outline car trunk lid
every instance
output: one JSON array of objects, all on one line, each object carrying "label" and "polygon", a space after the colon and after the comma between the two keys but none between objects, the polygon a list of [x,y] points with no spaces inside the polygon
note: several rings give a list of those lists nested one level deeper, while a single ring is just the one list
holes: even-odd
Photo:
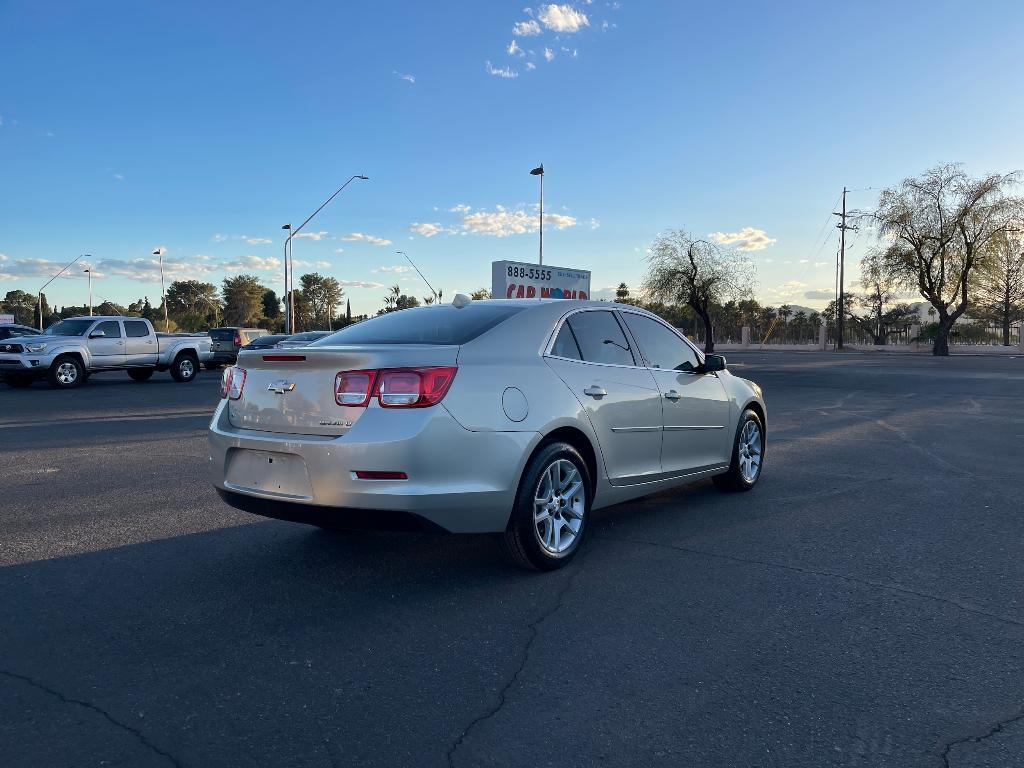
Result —
[{"label": "car trunk lid", "polygon": [[247,371],[241,399],[229,401],[228,417],[234,427],[275,433],[332,436],[343,436],[366,411],[367,407],[379,407],[375,399],[366,407],[337,405],[335,398],[335,376],[339,371],[455,365],[459,347],[422,345],[377,345],[367,346],[307,347],[292,349],[242,350],[236,366]]}]

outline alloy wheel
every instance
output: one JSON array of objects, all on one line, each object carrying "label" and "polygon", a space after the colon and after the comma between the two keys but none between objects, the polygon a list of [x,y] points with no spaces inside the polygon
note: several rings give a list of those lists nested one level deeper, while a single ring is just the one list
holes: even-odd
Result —
[{"label": "alloy wheel", "polygon": [[753,483],[757,478],[761,469],[762,451],[762,436],[760,428],[756,421],[752,419],[747,421],[742,430],[740,436],[738,448],[740,472],[747,483]]},{"label": "alloy wheel", "polygon": [[59,365],[56,372],[56,376],[59,382],[63,385],[71,385],[78,379],[78,371],[76,366],[70,362],[64,362]]},{"label": "alloy wheel", "polygon": [[559,555],[572,548],[582,529],[586,502],[582,476],[576,466],[570,460],[558,459],[550,464],[542,473],[534,493],[534,528],[537,539],[543,549],[549,553]]}]

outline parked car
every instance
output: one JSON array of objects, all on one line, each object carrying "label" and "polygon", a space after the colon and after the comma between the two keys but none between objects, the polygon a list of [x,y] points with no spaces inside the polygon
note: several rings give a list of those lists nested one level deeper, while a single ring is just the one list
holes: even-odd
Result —
[{"label": "parked car", "polygon": [[47,377],[52,387],[65,389],[80,386],[96,371],[125,370],[134,381],[147,381],[155,371],[169,371],[177,382],[191,382],[199,372],[200,364],[212,357],[211,345],[208,339],[157,334],[148,320],[142,318],[111,316],[67,318],[49,327],[41,335],[7,340],[0,351],[0,378],[11,387],[28,387],[37,379]]},{"label": "parked car", "polygon": [[39,335],[42,332],[34,328],[18,324],[2,324],[0,327],[0,341],[14,337],[18,337]]},{"label": "parked car", "polygon": [[239,350],[257,338],[268,335],[269,331],[257,328],[223,327],[209,330],[209,335],[212,341],[213,355],[207,366],[209,368],[216,368],[228,364],[232,364],[236,361]]},{"label": "parked car", "polygon": [[266,349],[276,347],[282,341],[290,337],[286,334],[269,334],[257,338],[245,345],[242,349],[250,350],[253,349]]},{"label": "parked car", "polygon": [[331,335],[333,331],[311,331],[307,332],[301,332],[287,337],[278,343],[278,347],[285,348],[303,347],[321,339]]},{"label": "parked car", "polygon": [[540,570],[561,567],[578,551],[592,510],[710,476],[721,489],[744,492],[754,487],[762,473],[766,435],[766,409],[759,386],[729,373],[721,356],[705,355],[658,316],[636,307],[599,302],[506,300],[472,302],[460,295],[454,305],[423,307],[386,314],[346,328],[307,347],[287,351],[244,351],[223,376],[222,399],[211,422],[209,437],[213,483],[227,504],[256,514],[325,527],[408,524],[454,532],[494,532],[514,561]]}]

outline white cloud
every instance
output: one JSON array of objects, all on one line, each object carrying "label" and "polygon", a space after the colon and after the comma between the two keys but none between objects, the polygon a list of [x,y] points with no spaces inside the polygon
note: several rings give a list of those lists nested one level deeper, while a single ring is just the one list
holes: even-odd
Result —
[{"label": "white cloud", "polygon": [[714,232],[709,235],[711,239],[720,244],[727,245],[736,245],[737,250],[746,252],[763,250],[775,243],[777,239],[769,237],[764,230],[749,227],[745,227],[738,232]]},{"label": "white cloud", "polygon": [[810,300],[831,300],[835,298],[835,292],[831,289],[816,289],[814,290],[806,291],[804,294],[804,298]]},{"label": "white cloud", "polygon": [[510,43],[507,48],[507,54],[515,56],[524,56],[525,54],[522,48],[519,47],[516,40],[514,38]]},{"label": "white cloud", "polygon": [[[474,212],[468,212],[463,215],[461,225],[463,232],[501,237],[506,237],[517,234],[531,233],[537,231],[539,223],[537,215],[522,208],[510,210],[498,205],[494,211],[479,210]],[[545,223],[560,230],[577,225],[576,217],[561,214],[545,214]]]},{"label": "white cloud", "polygon": [[518,77],[518,72],[507,66],[499,68],[494,68],[489,60],[485,62],[485,69],[488,74],[505,79],[513,79]]},{"label": "white cloud", "polygon": [[800,297],[808,288],[807,284],[797,280],[790,280],[766,291],[769,296],[775,300],[779,301],[788,302]]},{"label": "white cloud", "polygon": [[124,176],[120,173],[116,173],[112,175],[114,179],[119,181],[124,180]]},{"label": "white cloud", "polygon": [[414,84],[416,79],[414,75],[406,73],[401,73],[393,70],[393,74],[402,80],[409,82],[410,84]]},{"label": "white cloud", "polygon": [[338,280],[339,284],[344,287],[349,287],[373,289],[379,289],[385,286],[381,283],[377,282],[344,280]]},{"label": "white cloud", "polygon": [[344,253],[346,249],[338,247],[340,248],[335,248],[334,251],[336,253]]},{"label": "white cloud", "polygon": [[537,21],[530,19],[516,23],[513,28],[513,34],[517,36],[535,36],[541,34],[541,28]]},{"label": "white cloud", "polygon": [[383,266],[373,269],[372,272],[377,273],[391,273],[400,274],[413,271],[411,267],[402,265],[398,265],[396,266]]},{"label": "white cloud", "polygon": [[813,263],[813,267],[818,268],[824,267],[833,265],[829,262],[825,261],[816,261]]},{"label": "white cloud", "polygon": [[589,221],[590,229],[595,230],[600,227],[600,223],[596,218],[591,218]]},{"label": "white cloud", "polygon": [[536,69],[536,65],[532,62],[527,62],[526,65],[526,70],[528,71]]},{"label": "white cloud", "polygon": [[456,213],[463,213],[467,212],[472,208],[466,204],[458,204],[447,210]]},{"label": "white cloud", "polygon": [[321,241],[328,235],[328,231],[320,231],[318,232],[302,232],[294,236],[295,239],[305,238],[315,241]]},{"label": "white cloud", "polygon": [[268,271],[281,269],[281,259],[274,257],[263,257],[252,255],[248,255],[224,262],[220,265],[224,270],[231,271],[244,271],[249,270]]},{"label": "white cloud", "polygon": [[586,15],[567,4],[563,5],[550,4],[538,10],[537,17],[546,28],[559,33],[574,33],[584,26],[589,26],[589,20]]},{"label": "white cloud", "polygon": [[256,245],[271,244],[272,240],[268,238],[255,237],[253,238],[246,238],[245,242],[251,245]]},{"label": "white cloud", "polygon": [[376,246],[384,246],[391,245],[393,241],[371,235],[358,232],[354,232],[342,237],[342,240],[347,241],[361,241],[368,242]]},{"label": "white cloud", "polygon": [[435,223],[412,223],[409,227],[410,230],[428,238],[444,231],[440,225]]},{"label": "white cloud", "polygon": [[312,267],[322,269],[326,269],[332,266],[331,262],[322,260],[310,261],[295,259],[293,262],[293,266],[303,268]]},{"label": "white cloud", "polygon": [[544,52],[544,56],[545,60],[549,62],[553,60],[556,54],[549,47],[545,47]]},{"label": "white cloud", "polygon": [[[34,258],[11,259],[4,254],[0,254],[0,260],[3,264],[2,271],[5,279],[36,278],[50,278],[60,271],[67,264],[46,259]],[[60,279],[74,279],[82,276],[81,269],[92,266],[87,262],[80,261],[60,276]],[[102,277],[98,270],[94,277]]]},{"label": "white cloud", "polygon": [[229,235],[219,233],[215,233],[212,237],[212,241],[217,243],[224,242],[230,239]]}]

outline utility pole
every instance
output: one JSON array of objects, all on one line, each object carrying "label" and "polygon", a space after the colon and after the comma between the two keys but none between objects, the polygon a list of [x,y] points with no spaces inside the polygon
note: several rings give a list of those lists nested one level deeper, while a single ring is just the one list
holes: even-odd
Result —
[{"label": "utility pole", "polygon": [[838,270],[839,277],[838,284],[837,313],[837,349],[843,349],[844,339],[844,318],[845,314],[844,275],[845,249],[845,232],[853,227],[848,226],[846,222],[847,218],[846,199],[847,189],[844,185],[842,196],[842,204],[841,213],[833,213],[840,217],[840,223],[836,225],[841,234]]}]

